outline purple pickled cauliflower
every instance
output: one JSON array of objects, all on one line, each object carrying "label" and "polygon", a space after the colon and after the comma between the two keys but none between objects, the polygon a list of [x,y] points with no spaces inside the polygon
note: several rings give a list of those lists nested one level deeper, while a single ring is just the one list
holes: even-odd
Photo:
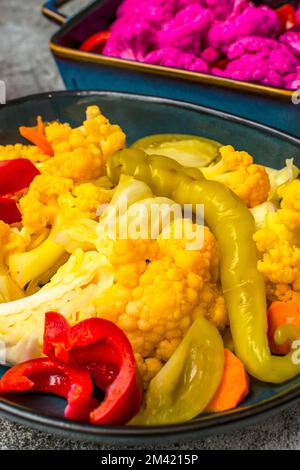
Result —
[{"label": "purple pickled cauliflower", "polygon": [[156,47],[156,32],[160,27],[161,23],[165,22],[172,18],[175,13],[175,0],[125,0],[120,6],[117,13],[117,19],[110,28],[111,36],[103,48],[103,54],[131,60],[137,60],[142,61],[147,53]]},{"label": "purple pickled cauliflower", "polygon": [[300,89],[300,66],[298,66],[297,68],[296,66],[296,71],[285,76],[284,78],[285,84],[285,88],[291,89],[298,90]]},{"label": "purple pickled cauliflower", "polygon": [[250,5],[240,13],[234,13],[226,20],[222,22],[215,22],[208,33],[207,40],[209,45],[213,47],[218,48],[225,52],[227,51],[229,46],[241,38],[251,35],[274,38],[278,33],[280,29],[280,22],[275,12],[270,8],[265,6],[257,7]]},{"label": "purple pickled cauliflower", "polygon": [[[117,12],[117,18],[110,28],[111,36],[102,50],[105,55],[194,71],[214,74],[235,79],[291,89],[300,87],[294,84],[300,80],[300,5],[297,11],[298,24],[291,30],[282,33],[280,21],[275,11],[267,6],[255,6],[250,0],[123,0]],[[228,62],[224,70],[217,67],[218,59],[222,59],[218,66],[222,67]]]},{"label": "purple pickled cauliflower", "polygon": [[[117,18],[126,20],[129,24],[138,21],[147,23],[156,28],[158,28],[164,23],[172,19],[176,12],[176,0],[125,0],[120,6],[117,12]],[[116,21],[112,26],[111,31],[115,30]]]},{"label": "purple pickled cauliflower", "polygon": [[228,16],[234,12],[237,13],[241,13],[250,3],[246,0],[228,0],[224,1],[220,0],[176,0],[177,10],[179,11],[192,4],[192,3],[197,4],[205,8],[209,9],[214,18],[220,20],[225,20]]},{"label": "purple pickled cauliflower", "polygon": [[208,65],[203,59],[195,57],[193,54],[185,53],[175,48],[169,47],[156,50],[148,54],[145,59],[145,62],[152,64],[178,68],[198,72],[207,73],[209,69]]},{"label": "purple pickled cauliflower", "polygon": [[117,35],[112,34],[110,38],[106,43],[103,50],[103,54],[110,56],[131,60],[143,61],[148,52],[155,46],[155,32],[151,26],[143,22],[138,22],[131,24],[124,22]]},{"label": "purple pickled cauliflower", "polygon": [[288,46],[296,56],[300,58],[300,32],[292,31],[288,31],[279,37],[280,42]]},{"label": "purple pickled cauliflower", "polygon": [[225,21],[231,14],[235,16],[240,14],[249,6],[249,2],[246,0],[229,0],[225,1],[215,0],[201,0],[201,5],[211,10],[217,20]]},{"label": "purple pickled cauliflower", "polygon": [[[259,38],[254,36],[250,36],[239,40],[228,48],[228,57],[230,60],[225,70],[221,71],[213,69],[213,73],[237,80],[256,82],[277,87],[286,87],[286,77],[291,73],[297,73],[297,67],[300,65],[299,62],[287,46],[279,43],[275,40],[264,38]],[[292,80],[288,79],[289,84]]]},{"label": "purple pickled cauliflower", "polygon": [[192,4],[197,4],[201,6],[203,6],[203,3],[206,1],[204,0],[175,0],[176,9],[176,13],[184,9]]},{"label": "purple pickled cauliflower", "polygon": [[182,10],[170,21],[164,24],[161,30],[157,35],[157,41],[158,47],[162,49],[170,47],[179,49],[180,50],[197,56],[201,54],[201,48],[203,36],[210,25],[211,19],[211,14],[209,10],[205,9],[199,5],[193,3]]}]

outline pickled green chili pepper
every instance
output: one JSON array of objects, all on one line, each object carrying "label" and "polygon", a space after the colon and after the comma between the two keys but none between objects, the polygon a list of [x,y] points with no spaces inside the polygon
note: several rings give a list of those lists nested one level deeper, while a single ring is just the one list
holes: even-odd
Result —
[{"label": "pickled green chili pepper", "polygon": [[135,142],[131,147],[134,148],[145,151],[148,155],[157,154],[172,158],[179,163],[186,166],[199,168],[207,166],[219,157],[219,149],[221,145],[219,142],[203,137],[194,135],[178,134],[158,134],[145,137]]},{"label": "pickled green chili pepper", "polygon": [[300,337],[300,327],[297,325],[291,323],[287,323],[278,327],[275,332],[274,339],[276,344],[281,345],[285,344],[288,341],[292,341],[293,343],[296,339],[298,341]]},{"label": "pickled green chili pepper", "polygon": [[150,383],[146,398],[146,407],[128,424],[137,425],[157,425],[175,423],[191,420],[204,410],[213,397],[222,379],[224,364],[224,351],[222,339],[216,327],[203,317],[195,320],[182,341],[171,357]]},{"label": "pickled green chili pepper", "polygon": [[181,204],[204,204],[205,209],[204,214],[205,221],[218,240],[220,255],[220,274],[223,292],[226,302],[234,345],[235,354],[240,358],[251,375],[262,381],[276,383],[284,382],[300,373],[300,365],[293,362],[291,353],[282,357],[272,355],[269,348],[267,333],[266,297],[264,280],[257,268],[258,255],[253,237],[256,228],[252,214],[240,199],[229,189],[220,183],[206,180],[202,175],[200,170],[185,168],[172,160],[162,156],[148,156],[143,151],[127,149],[116,153],[109,158],[107,166],[109,176],[114,183],[118,183],[121,174],[130,175],[147,183],[156,195],[168,197]]}]

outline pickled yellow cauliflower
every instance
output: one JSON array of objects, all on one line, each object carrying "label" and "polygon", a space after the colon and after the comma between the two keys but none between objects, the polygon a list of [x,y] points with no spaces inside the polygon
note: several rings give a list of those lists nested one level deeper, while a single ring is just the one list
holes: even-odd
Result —
[{"label": "pickled yellow cauliflower", "polygon": [[53,226],[58,214],[61,220],[72,220],[82,218],[95,219],[97,209],[100,204],[104,204],[110,202],[113,192],[106,188],[107,186],[102,177],[101,181],[92,181],[75,185],[72,179],[60,176],[43,174],[37,176],[31,184],[26,195],[21,198],[19,202],[22,216],[22,224],[31,234],[40,235],[44,229]]},{"label": "pickled yellow cauliflower", "polygon": [[[41,174],[36,177],[31,184],[26,195],[20,198],[19,204],[22,217],[22,231],[28,237],[30,242],[25,251],[12,253],[7,260],[10,274],[18,285],[23,288],[33,281],[33,290],[37,289],[40,282],[42,286],[50,279],[60,265],[67,260],[67,252],[56,238],[58,233],[64,232],[63,239],[69,238],[68,232],[79,234],[87,225],[89,229],[94,224],[98,207],[109,202],[112,197],[113,190],[107,188],[106,178],[79,184],[74,184],[72,179],[51,175]],[[90,245],[84,231],[85,247]],[[69,253],[73,253],[74,243]],[[31,283],[28,290],[32,291]]]},{"label": "pickled yellow cauliflower", "polygon": [[[133,347],[138,365],[144,381],[145,386],[171,356],[182,339],[194,319],[198,316],[204,315],[221,330],[227,323],[227,318],[224,299],[218,286],[218,270],[219,260],[216,239],[206,226],[204,232],[204,246],[198,250],[186,250],[186,239],[174,239],[171,230],[171,240],[163,239],[161,235],[157,240],[116,240],[113,245],[112,252],[109,259],[114,271],[114,284],[103,292],[94,302],[98,316],[115,322],[127,335]],[[174,224],[183,222],[177,220]]]},{"label": "pickled yellow cauliflower", "polygon": [[32,163],[36,164],[40,163],[48,159],[50,156],[42,152],[37,146],[31,145],[24,145],[19,143],[12,145],[0,145],[0,161],[5,160],[20,159],[18,158],[29,159]]},{"label": "pickled yellow cauliflower", "polygon": [[87,119],[83,122],[82,126],[74,129],[68,124],[64,124],[57,122],[50,123],[45,129],[47,139],[52,146],[54,151],[54,155],[39,166],[40,171],[45,174],[51,174],[73,179],[74,182],[82,182],[88,180],[97,178],[105,173],[105,164],[108,157],[116,151],[122,149],[125,145],[125,135],[119,126],[110,124],[109,120],[103,115],[97,106],[88,106],[86,113]]},{"label": "pickled yellow cauliflower", "polygon": [[291,301],[298,305],[300,304],[300,244],[299,240],[300,218],[300,180],[295,180],[278,189],[278,195],[282,198],[279,211],[267,214],[264,226],[253,235],[262,259],[258,263],[258,268],[263,274],[266,280],[267,292],[269,300],[274,300]]},{"label": "pickled yellow cauliflower", "polygon": [[207,179],[217,181],[229,187],[233,192],[237,194],[244,203],[249,207],[254,207],[266,201],[270,190],[270,181],[265,167],[264,166],[253,163],[253,157],[245,151],[236,151],[233,146],[228,145],[220,148],[221,159],[215,164],[206,168],[201,168],[202,172]]},{"label": "pickled yellow cauliflower", "polygon": [[287,227],[291,230],[296,229],[300,227],[300,180],[296,179],[286,185],[284,185],[278,189],[278,195],[282,198],[281,201],[279,213],[281,218]]},{"label": "pickled yellow cauliflower", "polygon": [[53,148],[54,156],[49,156],[36,146],[19,144],[12,145],[0,146],[0,160],[4,160],[20,158],[25,158],[31,160],[43,174],[59,176],[72,179],[75,183],[82,182],[97,178],[105,173],[105,164],[108,157],[116,151],[124,148],[126,137],[121,128],[117,125],[113,125],[109,121],[101,112],[98,106],[89,106],[86,111],[86,119],[81,126],[77,128],[73,128],[68,124],[56,121],[49,123],[45,123],[45,131],[47,139]]}]

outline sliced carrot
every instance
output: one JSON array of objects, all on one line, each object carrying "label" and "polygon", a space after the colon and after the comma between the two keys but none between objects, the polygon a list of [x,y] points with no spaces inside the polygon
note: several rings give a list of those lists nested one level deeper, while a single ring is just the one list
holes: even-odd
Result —
[{"label": "sliced carrot", "polygon": [[51,145],[48,141],[46,137],[38,131],[37,127],[26,127],[22,126],[18,128],[21,135],[21,136],[28,140],[32,143],[38,147],[46,154],[50,156],[53,156],[53,150]]},{"label": "sliced carrot", "polygon": [[219,412],[228,410],[236,407],[249,393],[249,379],[243,363],[228,349],[224,349],[224,370],[222,379],[217,391],[213,398],[206,409],[209,412]]},{"label": "sliced carrot", "polygon": [[274,300],[268,309],[268,335],[269,343],[271,350],[274,354],[279,354],[286,355],[290,350],[290,342],[288,341],[281,345],[278,345],[275,341],[274,336],[277,328],[285,324],[293,324],[300,327],[300,308],[294,304],[289,303],[285,302],[275,301]]},{"label": "sliced carrot", "polygon": [[45,131],[45,126],[41,116],[38,116],[37,119],[37,124],[36,128],[39,134],[46,136]]}]

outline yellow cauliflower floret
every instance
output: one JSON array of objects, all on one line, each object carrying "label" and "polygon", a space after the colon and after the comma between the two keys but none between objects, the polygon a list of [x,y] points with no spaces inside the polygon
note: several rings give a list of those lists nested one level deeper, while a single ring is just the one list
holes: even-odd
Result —
[{"label": "yellow cauliflower floret", "polygon": [[[9,256],[8,263],[11,275],[22,288],[28,285],[31,292],[37,289],[39,285],[45,284],[55,271],[67,258],[67,253],[73,253],[77,247],[81,247],[85,250],[93,249],[96,236],[96,224],[97,210],[101,204],[106,204],[110,201],[113,191],[100,186],[102,180],[75,185],[72,179],[65,178],[60,176],[41,174],[36,177],[31,184],[26,195],[20,199],[20,208],[22,216],[23,230],[30,239],[26,252]],[[107,182],[103,179],[103,184],[107,187]]]},{"label": "yellow cauliflower floret", "polygon": [[100,150],[91,146],[88,148],[77,148],[69,152],[56,153],[52,158],[48,160],[39,167],[41,173],[48,175],[55,175],[71,179],[75,182],[81,182],[99,177],[104,172],[104,162],[103,162]]},{"label": "yellow cauliflower floret", "polygon": [[20,252],[25,250],[28,241],[24,235],[16,228],[12,228],[7,224],[0,220],[0,244],[1,252],[0,259],[2,255],[3,260],[6,255],[15,252]]},{"label": "yellow cauliflower floret", "polygon": [[[97,315],[113,321],[125,331],[133,347],[145,386],[171,356],[187,331],[193,320],[199,315],[206,316],[221,329],[225,327],[227,318],[224,300],[218,285],[217,267],[219,260],[216,240],[208,228],[204,228],[204,242],[202,248],[192,251],[185,248],[186,240],[173,238],[166,240],[161,236],[156,240],[116,240],[113,245],[112,252],[109,259],[114,271],[114,284],[103,292],[95,301]],[[171,230],[171,238],[175,232]],[[178,220],[174,224],[183,222]]]},{"label": "yellow cauliflower floret", "polygon": [[73,180],[59,176],[42,174],[36,177],[31,184],[26,195],[20,199],[20,208],[22,216],[22,223],[28,229],[30,233],[39,234],[46,228],[50,228],[54,222],[59,212],[60,219],[74,221],[75,218],[95,219],[97,210],[100,205],[109,203],[113,192],[91,182],[74,185]]},{"label": "yellow cauliflower floret", "polygon": [[107,204],[110,202],[112,195],[112,191],[107,190],[91,182],[89,183],[84,183],[74,186],[73,191],[65,193],[59,196],[58,200],[58,204],[64,212],[66,217],[71,219],[74,217],[86,218],[95,220],[97,213],[97,209],[102,204]]},{"label": "yellow cauliflower floret", "polygon": [[299,305],[300,297],[300,252],[298,227],[300,226],[300,216],[299,193],[297,194],[300,181],[293,181],[278,191],[283,198],[281,202],[280,209],[275,213],[271,213],[267,214],[264,227],[257,231],[254,236],[254,239],[261,257],[258,263],[258,270],[263,273],[266,280],[267,294],[269,300],[274,300],[291,301]]},{"label": "yellow cauliflower floret", "polygon": [[135,354],[135,358],[137,365],[137,367],[143,379],[143,383],[147,386],[150,382],[156,375],[160,370],[162,368],[163,364],[159,359],[155,358],[147,358],[144,360],[141,354],[137,353]]},{"label": "yellow cauliflower floret", "polygon": [[29,159],[37,165],[42,174],[59,176],[72,179],[75,183],[84,182],[96,179],[105,173],[105,166],[107,158],[116,151],[124,148],[126,136],[118,125],[113,125],[109,121],[101,112],[98,106],[89,106],[86,111],[86,119],[80,127],[73,129],[69,124],[57,122],[45,123],[45,130],[46,137],[54,152],[54,155],[50,157],[36,146],[19,144],[12,145],[0,146],[0,160],[23,158]]},{"label": "yellow cauliflower floret", "polygon": [[[52,148],[58,151],[70,151],[71,149],[69,145],[68,140],[72,131],[72,129],[70,125],[66,123],[61,123],[57,121],[53,121],[46,126],[45,130],[47,139],[51,144]],[[64,145],[65,142],[65,147]]]},{"label": "yellow cauliflower floret", "polygon": [[300,227],[300,180],[297,179],[286,185],[284,185],[278,189],[278,195],[282,198],[279,213],[282,220],[287,227],[291,230],[293,230]]},{"label": "yellow cauliflower floret", "polygon": [[216,164],[206,168],[200,168],[206,178],[212,180],[217,181],[227,186],[243,200],[248,207],[254,207],[266,201],[270,190],[270,182],[265,167],[253,163],[253,157],[244,151],[236,151],[232,146],[228,145],[220,148],[221,160]]},{"label": "yellow cauliflower floret", "polygon": [[277,300],[285,302],[289,302],[299,306],[300,304],[300,291],[299,287],[297,291],[293,289],[290,285],[285,283],[281,283],[275,284],[268,282],[266,288],[267,286],[267,296],[270,301]]},{"label": "yellow cauliflower floret", "polygon": [[20,199],[20,209],[22,216],[22,224],[33,234],[40,234],[45,228],[50,227],[53,223],[57,213],[57,200],[59,196],[72,190],[73,186],[73,181],[59,176],[48,175],[39,175],[34,179],[29,188],[27,194]]},{"label": "yellow cauliflower floret", "polygon": [[14,145],[5,145],[7,146],[0,145],[0,160],[9,160],[22,158],[23,159],[28,159],[35,164],[43,162],[49,158],[49,156],[41,151],[38,147],[31,145],[16,144]]},{"label": "yellow cauliflower floret", "polygon": [[89,106],[86,112],[87,118],[81,127],[73,129],[68,125],[55,122],[49,124],[46,128],[46,135],[48,140],[51,144],[54,151],[54,156],[49,159],[39,167],[40,171],[45,174],[54,174],[68,178],[72,178],[74,182],[81,182],[97,178],[105,173],[105,164],[108,157],[117,150],[123,149],[125,142],[125,135],[119,126],[110,124],[109,120],[103,115],[97,106]]},{"label": "yellow cauliflower floret", "polygon": [[[293,234],[289,232],[276,213],[272,218],[272,221],[267,223],[266,227],[256,232],[254,238],[257,244],[258,250],[263,254],[263,258],[258,263],[259,270],[266,276],[267,280],[275,284],[284,282],[286,284],[294,285],[300,289],[300,248],[297,247]],[[273,244],[270,243],[272,239]]]}]

